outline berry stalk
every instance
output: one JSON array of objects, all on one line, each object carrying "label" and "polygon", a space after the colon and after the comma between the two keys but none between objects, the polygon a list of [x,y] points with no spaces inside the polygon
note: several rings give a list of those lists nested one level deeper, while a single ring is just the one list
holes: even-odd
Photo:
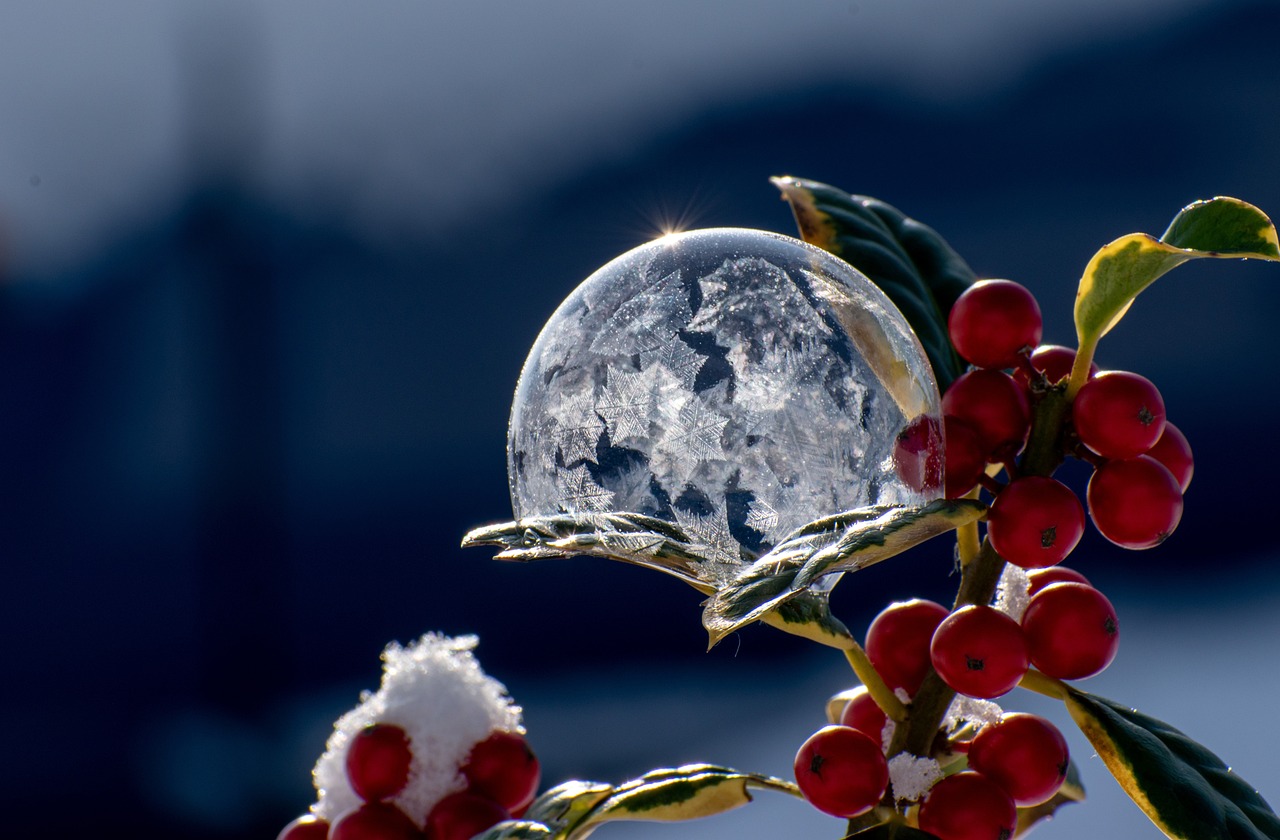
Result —
[{"label": "berry stalk", "polygon": [[[956,694],[931,667],[920,688],[907,708],[906,718],[896,729],[888,751],[890,757],[904,752],[919,756],[927,756],[947,711]],[[1050,476],[1062,462],[1061,440],[1066,419],[1070,411],[1070,400],[1062,388],[1052,388],[1032,406],[1031,430],[1022,460],[1020,475]],[[989,539],[984,539],[975,556],[962,564],[962,575],[953,609],[963,606],[989,604],[994,596],[1005,562],[991,545]],[[958,535],[959,546],[966,549],[964,535]]]}]

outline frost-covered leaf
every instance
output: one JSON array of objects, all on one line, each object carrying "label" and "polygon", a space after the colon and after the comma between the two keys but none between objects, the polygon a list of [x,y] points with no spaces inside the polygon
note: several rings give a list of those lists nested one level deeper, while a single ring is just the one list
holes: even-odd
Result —
[{"label": "frost-covered leaf", "polygon": [[1077,765],[1072,759],[1069,763],[1066,779],[1057,793],[1047,801],[1039,805],[1017,808],[1017,826],[1013,837],[1018,838],[1024,837],[1038,822],[1052,817],[1058,809],[1065,805],[1084,801],[1086,796]]},{"label": "frost-covered leaf", "polygon": [[1070,688],[1065,702],[1071,715],[1127,794],[1167,836],[1176,840],[1280,840],[1280,819],[1254,788],[1230,770],[1215,754],[1169,725],[1109,700]]},{"label": "frost-covered leaf", "polygon": [[1160,239],[1140,233],[1126,235],[1106,245],[1093,256],[1082,275],[1074,307],[1074,316],[1082,358],[1090,359],[1098,342],[1125,314],[1138,294],[1166,272],[1190,260],[1200,258],[1252,258],[1280,261],[1277,232],[1270,219],[1258,208],[1234,198],[1219,197],[1190,204],[1178,214]]},{"label": "frost-covered leaf", "polygon": [[[474,529],[463,538],[462,547],[489,545],[503,548],[494,559],[524,562],[581,555],[601,557],[666,572],[688,583],[704,595],[712,595],[725,581],[725,569],[736,569],[723,561],[724,547],[707,546],[714,531],[698,536],[688,534],[678,525],[636,513],[598,513],[536,517]],[[851,632],[832,615],[825,592],[798,592],[787,605],[766,617],[766,623],[783,631],[844,650],[855,642]],[[839,517],[829,517],[795,531],[818,547],[824,532],[831,540],[831,532],[821,531],[822,523],[843,522]]]},{"label": "frost-covered leaf", "polygon": [[942,392],[964,369],[949,340],[946,327],[947,316],[957,296],[976,280],[973,272],[961,257],[932,229],[906,216],[890,205],[869,197],[850,194],[825,184],[791,177],[778,177],[771,179],[792,207],[802,239],[837,255],[861,271],[885,292],[907,319],[927,353]]},{"label": "frost-covered leaf", "polygon": [[937,500],[923,506],[892,505],[862,509],[819,521],[842,530],[834,541],[814,523],[796,531],[715,594],[704,606],[703,621],[712,645],[748,623],[763,618],[805,593],[820,577],[837,572],[856,571],[896,555],[928,539],[948,532],[984,516],[987,506],[973,499]]}]

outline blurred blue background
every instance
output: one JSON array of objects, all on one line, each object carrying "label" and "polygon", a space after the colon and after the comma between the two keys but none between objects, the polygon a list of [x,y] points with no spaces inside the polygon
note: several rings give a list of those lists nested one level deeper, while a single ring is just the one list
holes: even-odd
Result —
[{"label": "blurred blue background", "polygon": [[[509,518],[504,449],[509,400],[527,348],[559,301],[598,265],[667,228],[730,225],[794,231],[768,175],[796,174],[883,199],[939,230],[982,276],[1009,276],[1033,289],[1046,313],[1046,341],[1071,343],[1070,308],[1080,270],[1100,245],[1131,230],[1158,233],[1188,201],[1226,193],[1280,214],[1280,5],[1232,0],[908,0],[601,3],[283,0],[11,0],[0,8],[0,523],[5,748],[0,773],[6,836],[269,837],[313,800],[307,775],[334,718],[377,682],[380,648],[431,630],[481,634],[480,658],[522,704],[549,783],[573,776],[620,780],[661,764],[702,759],[786,775],[798,743],[821,724],[824,699],[852,681],[839,656],[757,627],[705,654],[696,594],[676,580],[585,558],[517,568],[456,547],[471,526]],[[1101,362],[1153,378],[1198,457],[1181,529],[1155,552],[1120,552],[1090,532],[1071,560],[1118,603],[1125,632],[1120,659],[1095,687],[1199,736],[1273,800],[1280,792],[1268,722],[1277,685],[1277,548],[1270,527],[1280,401],[1271,346],[1280,297],[1275,265],[1203,262],[1181,269],[1144,296],[1102,347]],[[891,597],[951,598],[949,546],[940,544],[846,580],[835,592],[836,612],[859,632]],[[771,796],[740,814],[679,829],[610,827],[616,837],[839,836],[841,823]],[[1066,811],[1037,837],[1158,837],[1077,737],[1072,743],[1095,801]],[[1036,698],[1013,695],[1008,706],[1047,710]]]}]

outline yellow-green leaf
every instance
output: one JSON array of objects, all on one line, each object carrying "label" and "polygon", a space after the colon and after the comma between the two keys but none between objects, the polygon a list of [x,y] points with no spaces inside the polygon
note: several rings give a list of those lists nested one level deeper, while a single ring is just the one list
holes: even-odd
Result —
[{"label": "yellow-green leaf", "polygon": [[1280,840],[1280,819],[1256,790],[1228,768],[1215,754],[1169,725],[1115,702],[1071,688],[1065,701],[1070,714],[1127,794],[1167,836],[1176,840]]},{"label": "yellow-green leaf", "polygon": [[984,516],[987,506],[973,499],[937,500],[923,506],[882,506],[865,509],[867,516],[856,515],[863,511],[851,511],[828,520],[843,527],[839,535],[818,533],[808,526],[794,532],[711,597],[704,605],[703,620],[712,646],[744,625],[779,613],[801,596],[812,597],[820,594],[808,588],[819,578],[829,574],[862,569],[900,553],[928,539],[948,532]]},{"label": "yellow-green leaf", "polygon": [[482,833],[475,836],[472,840],[554,840],[556,832],[548,826],[529,820],[510,820],[496,824]]},{"label": "yellow-green leaf", "polygon": [[672,821],[688,820],[720,813],[752,802],[749,788],[770,789],[801,797],[794,783],[773,777],[740,772],[727,768],[704,764],[694,764],[667,770],[654,771],[637,780],[617,787],[611,795],[594,808],[588,817],[577,825],[568,836],[574,840],[603,822],[619,820]]},{"label": "yellow-green leaf", "polygon": [[1187,261],[1200,258],[1250,258],[1280,260],[1276,229],[1268,217],[1258,208],[1234,198],[1219,197],[1190,204],[1178,214],[1160,239],[1140,233],[1126,235],[1106,245],[1095,254],[1083,273],[1075,301],[1074,314],[1079,344],[1077,370],[1073,373],[1071,391],[1078,390],[1085,380],[1079,373],[1086,371],[1098,342],[1125,314],[1138,294],[1166,272]]}]

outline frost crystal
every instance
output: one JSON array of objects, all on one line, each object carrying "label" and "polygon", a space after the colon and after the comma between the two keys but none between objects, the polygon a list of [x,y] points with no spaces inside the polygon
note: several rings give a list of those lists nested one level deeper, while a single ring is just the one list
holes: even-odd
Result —
[{"label": "frost crystal", "polygon": [[392,801],[421,828],[432,806],[446,795],[467,787],[460,771],[473,747],[494,731],[522,732],[520,707],[513,704],[502,684],[485,674],[471,651],[479,641],[474,635],[452,638],[430,632],[406,648],[392,642],[384,651],[382,684],[376,693],[364,692],[359,705],[339,718],[313,771],[313,781],[319,796],[311,811],[332,823],[362,803],[345,776],[345,755],[351,739],[367,726],[378,722],[398,725],[408,734],[413,756],[408,784]]},{"label": "frost crystal", "polygon": [[1029,601],[1029,580],[1025,570],[1011,563],[1006,563],[996,591],[995,607],[1006,614],[1015,621],[1020,621]]},{"label": "frost crystal", "polygon": [[756,231],[719,229],[674,235],[632,250],[590,276],[554,313],[528,357],[513,404],[508,441],[509,479],[515,518],[601,511],[640,513],[679,525],[724,566],[724,576],[765,552],[790,531],[822,516],[870,504],[921,504],[941,495],[941,487],[907,487],[893,461],[898,432],[924,414],[939,422],[939,400],[932,372],[915,335],[883,293],[846,263],[797,239]]},{"label": "frost crystal", "polygon": [[900,801],[916,801],[922,798],[943,776],[939,763],[933,759],[914,756],[907,753],[902,753],[889,760],[888,767],[894,798]]},{"label": "frost crystal", "polygon": [[1003,714],[1002,708],[993,702],[957,694],[949,708],[943,724],[944,729],[952,731],[967,723],[980,727],[992,723],[998,722]]}]

